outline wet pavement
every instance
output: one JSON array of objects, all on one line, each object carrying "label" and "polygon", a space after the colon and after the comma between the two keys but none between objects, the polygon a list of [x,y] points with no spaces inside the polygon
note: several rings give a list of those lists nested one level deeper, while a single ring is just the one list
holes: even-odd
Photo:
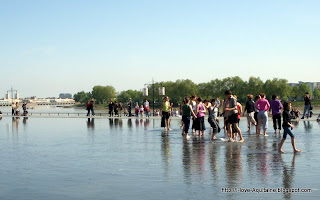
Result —
[{"label": "wet pavement", "polygon": [[[277,154],[277,147],[282,137],[273,135],[271,120],[269,124],[268,137],[258,136],[246,133],[246,120],[241,120],[240,127],[243,131],[245,142],[241,143],[218,140],[211,141],[208,124],[204,137],[194,136],[188,140],[181,138],[180,120],[172,120],[172,126],[173,130],[166,134],[160,126],[160,119],[114,119],[52,118],[19,118],[3,117],[0,121],[0,199],[181,199],[320,199],[320,173],[318,169],[320,158],[320,123],[313,121],[302,121],[296,122],[296,128],[292,131],[296,136],[296,146],[304,152],[297,154],[293,154],[289,136],[283,147],[285,154]],[[217,135],[220,139],[225,137],[223,131]]]}]

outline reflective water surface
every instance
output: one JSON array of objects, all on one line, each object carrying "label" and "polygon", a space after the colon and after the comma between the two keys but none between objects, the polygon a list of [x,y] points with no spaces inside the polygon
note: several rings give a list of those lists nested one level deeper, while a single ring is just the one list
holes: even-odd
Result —
[{"label": "reflective water surface", "polygon": [[[244,133],[245,143],[230,143],[219,140],[211,141],[208,124],[204,139],[194,135],[188,140],[183,139],[179,128],[180,120],[172,120],[172,130],[169,134],[160,129],[160,119],[86,119],[72,118],[68,119],[38,118],[27,118],[13,119],[9,117],[5,117],[0,120],[0,199],[241,199],[319,199],[320,177],[319,169],[320,133],[320,124],[314,121],[301,121],[296,123],[296,128],[292,131],[296,136],[297,147],[304,152],[293,155],[289,137],[285,143],[283,149],[287,154],[278,155],[277,148],[282,137],[273,135],[272,122],[269,123],[269,137],[258,136],[246,133],[246,122],[242,119],[240,126]],[[296,193],[285,193],[277,191],[262,192],[263,188],[274,189],[295,189]],[[222,130],[217,136],[223,139],[224,135]]]}]

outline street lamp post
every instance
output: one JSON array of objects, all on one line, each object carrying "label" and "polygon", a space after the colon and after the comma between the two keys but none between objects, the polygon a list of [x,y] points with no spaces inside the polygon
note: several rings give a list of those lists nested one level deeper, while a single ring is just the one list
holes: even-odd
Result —
[{"label": "street lamp post", "polygon": [[[153,110],[153,116],[155,116],[155,85],[154,80],[152,77],[152,81],[151,83],[147,83],[143,85],[152,85],[152,96],[153,100],[152,104]],[[159,90],[159,95],[164,95],[164,87],[160,87]],[[147,96],[148,96],[148,94],[147,90],[143,90],[146,91],[144,95]]]}]

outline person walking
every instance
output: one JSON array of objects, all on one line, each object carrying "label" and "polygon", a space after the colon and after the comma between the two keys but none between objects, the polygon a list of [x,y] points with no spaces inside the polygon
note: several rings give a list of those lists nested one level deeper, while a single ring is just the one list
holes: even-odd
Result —
[{"label": "person walking", "polygon": [[92,116],[95,116],[94,108],[95,106],[95,101],[93,97],[90,102],[90,108]]},{"label": "person walking", "polygon": [[251,126],[252,124],[256,126],[257,124],[256,120],[254,119],[255,105],[253,100],[253,96],[252,94],[248,94],[247,96],[247,100],[246,104],[243,114],[244,117],[244,113],[247,112],[246,116],[247,120],[248,132],[250,132],[251,128]]},{"label": "person walking", "polygon": [[88,100],[86,104],[87,116],[91,115],[90,114],[90,101]]},{"label": "person walking", "polygon": [[282,147],[286,139],[287,134],[289,134],[291,138],[291,142],[293,149],[294,153],[301,152],[301,150],[297,149],[296,146],[295,141],[295,137],[292,132],[291,129],[292,131],[294,127],[291,121],[291,117],[290,113],[289,113],[292,107],[292,103],[290,102],[285,102],[283,106],[284,109],[283,114],[283,128],[284,130],[283,137],[279,145],[278,152],[281,153],[285,153],[282,149]]},{"label": "person walking", "polygon": [[15,114],[16,106],[15,102],[12,102],[12,116],[16,115]]},{"label": "person walking", "polygon": [[307,91],[304,97],[304,103],[305,101],[304,106],[305,104],[304,109],[304,111],[301,119],[305,119],[304,118],[307,112],[307,120],[310,116],[310,110],[311,102],[311,98],[308,92]]},{"label": "person walking", "polygon": [[266,131],[268,127],[268,112],[270,108],[270,105],[264,93],[260,93],[260,95],[261,99],[255,104],[255,109],[256,107],[259,111],[258,116],[259,123],[258,124],[258,130],[260,133],[261,127],[263,128],[263,132],[264,136],[268,136],[266,132]]},{"label": "person walking", "polygon": [[130,97],[129,100],[127,104],[127,108],[128,116],[131,117],[132,115],[131,111],[132,107],[132,100]]},{"label": "person walking", "polygon": [[122,113],[123,108],[123,104],[122,101],[119,101],[119,107],[118,111],[119,113],[118,112],[119,116],[120,118]]},{"label": "person walking", "polygon": [[272,112],[273,126],[276,134],[278,128],[280,135],[281,129],[281,110],[283,107],[282,103],[281,102],[276,94],[275,94],[273,95],[272,96],[272,100],[270,102],[270,109]]},{"label": "person walking", "polygon": [[111,99],[108,106],[109,108],[109,117],[113,117],[114,111],[114,104],[112,100],[113,99]]},{"label": "person walking", "polygon": [[119,109],[119,105],[116,100],[114,103],[114,115],[118,117],[119,117],[118,111]]},{"label": "person walking", "polygon": [[150,114],[149,115],[150,111],[149,101],[146,99],[145,98],[144,105],[145,116],[149,118]]}]

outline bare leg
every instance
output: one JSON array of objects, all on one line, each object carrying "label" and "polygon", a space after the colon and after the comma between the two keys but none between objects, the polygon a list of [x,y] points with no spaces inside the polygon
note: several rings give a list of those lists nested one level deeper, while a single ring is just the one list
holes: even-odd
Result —
[{"label": "bare leg", "polygon": [[285,153],[282,149],[282,147],[286,139],[284,138],[282,138],[281,143],[280,141],[278,152],[281,153]]},{"label": "bare leg", "polygon": [[240,129],[238,125],[238,123],[236,123],[235,126],[235,128],[240,137],[239,143],[240,142],[244,142],[244,141],[241,130]]},{"label": "bare leg", "polygon": [[297,152],[301,152],[301,150],[296,149],[295,143],[295,139],[293,136],[291,139],[292,146],[295,153]]}]

